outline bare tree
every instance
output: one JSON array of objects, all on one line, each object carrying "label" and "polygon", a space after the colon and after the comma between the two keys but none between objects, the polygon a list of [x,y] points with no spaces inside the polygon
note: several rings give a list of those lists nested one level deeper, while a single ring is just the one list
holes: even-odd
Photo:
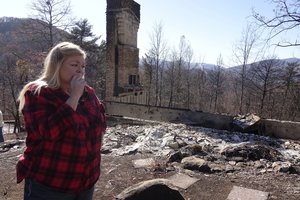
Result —
[{"label": "bare tree", "polygon": [[267,59],[253,64],[251,67],[250,74],[249,78],[250,76],[251,85],[256,92],[257,96],[259,99],[259,104],[258,111],[260,115],[265,114],[271,111],[272,107],[268,110],[264,110],[267,96],[269,96],[271,99],[275,96],[272,96],[274,90],[278,88],[280,85],[280,70],[281,64],[280,60],[272,59]]},{"label": "bare tree", "polygon": [[280,119],[284,118],[285,119],[289,119],[294,117],[293,113],[297,110],[297,106],[295,107],[293,103],[295,99],[295,90],[297,90],[296,85],[297,87],[297,68],[299,68],[300,64],[296,62],[292,62],[287,64],[287,65],[283,70],[283,75],[282,80],[283,78],[283,89],[281,101],[281,105],[280,114],[278,117]]},{"label": "bare tree", "polygon": [[54,46],[55,42],[60,39],[64,32],[60,30],[67,30],[72,23],[71,14],[71,9],[70,0],[33,0],[32,2],[31,9],[33,13],[33,19],[38,19],[34,21],[37,22],[38,26],[34,22],[33,24],[29,24],[29,28],[41,37],[43,37],[44,41],[48,46],[48,48]]},{"label": "bare tree", "polygon": [[147,57],[146,58],[150,59],[154,62],[150,62],[154,65],[147,65],[153,67],[151,78],[154,78],[155,98],[155,99],[154,105],[156,106],[161,105],[162,97],[162,90],[163,82],[162,84],[163,79],[162,74],[163,76],[164,67],[168,52],[167,44],[164,38],[163,31],[163,27],[162,23],[158,23],[157,25],[156,23],[153,29],[153,32],[150,37],[150,48],[147,53]]},{"label": "bare tree", "polygon": [[173,51],[173,61],[175,64],[175,70],[174,68],[175,76],[174,89],[174,103],[176,107],[185,107],[184,102],[186,97],[185,94],[185,84],[187,80],[184,77],[184,75],[187,70],[187,59],[191,59],[190,60],[191,63],[192,55],[192,50],[186,39],[184,35],[183,34],[180,38],[178,49]]},{"label": "bare tree", "polygon": [[34,76],[33,65],[28,62],[29,61],[18,59],[15,55],[11,54],[6,54],[5,57],[5,66],[3,66],[2,70],[4,77],[3,76],[3,81],[7,88],[3,88],[6,95],[4,99],[2,99],[6,102],[5,105],[5,109],[8,113],[8,114],[14,118],[14,133],[18,132],[21,130],[21,126],[20,115],[18,108],[19,104],[18,99],[17,99],[20,88],[26,83],[33,78],[31,77]]},{"label": "bare tree", "polygon": [[[221,96],[221,95],[223,92],[223,86],[225,79],[224,77],[223,66],[224,65],[222,56],[220,54],[217,60],[217,64],[214,68],[214,69],[209,72],[208,77],[210,84],[211,95],[210,102],[210,109],[214,111],[212,112],[219,112],[219,110],[217,106],[220,100]],[[213,105],[213,109],[212,107]]]},{"label": "bare tree", "polygon": [[195,66],[192,66],[193,55],[193,51],[189,43],[188,45],[185,53],[186,63],[186,71],[185,75],[186,89],[186,108],[190,109],[192,98],[191,84],[192,85],[191,73],[194,67]]},{"label": "bare tree", "polygon": [[20,121],[18,110],[18,104],[17,97],[20,90],[25,83],[31,80],[36,74],[40,72],[41,65],[37,64],[42,62],[43,53],[36,53],[35,48],[29,45],[24,45],[23,41],[31,36],[24,37],[24,35],[19,34],[19,30],[18,27],[22,26],[22,25],[26,19],[15,19],[11,18],[6,21],[10,23],[16,27],[10,31],[0,33],[1,46],[0,51],[0,66],[1,70],[0,74],[1,82],[1,106],[5,114],[11,119],[13,118],[15,121],[14,133],[15,132],[19,131],[21,126]]},{"label": "bare tree", "polygon": [[[269,33],[268,40],[271,40],[277,36],[291,31],[297,28],[299,28],[300,24],[300,7],[299,0],[270,0],[271,3],[275,4],[274,15],[273,17],[269,18],[266,17],[262,14],[258,13],[255,11],[253,11],[253,16],[257,21],[262,28],[266,28],[267,29]],[[277,43],[277,46],[283,47],[300,46],[300,42],[299,42],[298,38],[294,38],[294,41],[282,41]]]},{"label": "bare tree", "polygon": [[250,58],[252,62],[256,60],[256,55],[253,55],[255,46],[257,43],[259,38],[254,29],[251,25],[248,24],[245,30],[243,31],[241,40],[240,41],[236,46],[234,53],[234,57],[238,65],[241,65],[241,70],[236,71],[237,75],[238,75],[237,80],[237,87],[238,87],[237,91],[239,94],[239,113],[242,114],[244,113],[245,90],[246,79],[247,67],[249,63]]},{"label": "bare tree", "polygon": [[151,103],[152,92],[153,86],[152,88],[153,80],[153,72],[154,60],[146,54],[143,58],[142,60],[144,69],[143,78],[144,87],[146,94],[146,105],[151,105],[152,101]]},{"label": "bare tree", "polygon": [[170,88],[167,90],[168,96],[168,107],[174,107],[174,102],[175,84],[175,72],[176,64],[177,54],[175,50],[173,50],[170,56],[171,57],[170,60],[169,64],[167,65],[167,69],[165,73],[166,73],[166,87]]},{"label": "bare tree", "polygon": [[300,121],[300,86],[299,82],[294,85],[292,91],[291,89],[291,93],[293,96],[291,106],[291,113],[289,113],[290,115],[291,120],[298,121]]},{"label": "bare tree", "polygon": [[[196,69],[195,70],[194,77],[192,85],[196,86],[195,87],[194,99],[196,100],[197,108],[199,110],[203,110],[205,106],[206,101],[205,97],[207,96],[206,93],[207,76],[204,70],[204,69],[203,65],[202,68]],[[201,64],[200,65],[201,67]]]}]

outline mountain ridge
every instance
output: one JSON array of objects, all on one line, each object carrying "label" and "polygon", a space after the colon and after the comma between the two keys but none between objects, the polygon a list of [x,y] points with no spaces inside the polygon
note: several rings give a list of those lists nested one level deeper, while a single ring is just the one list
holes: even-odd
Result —
[{"label": "mountain ridge", "polygon": [[[18,38],[14,38],[14,34],[12,34],[13,32],[18,30],[20,28],[26,23],[30,22],[31,24],[33,19],[29,18],[25,18],[5,17],[0,17],[0,34],[3,34],[6,41],[1,42],[5,45],[8,42],[15,40],[18,40]],[[194,62],[192,63],[191,64],[192,68],[198,69],[211,70],[212,70],[218,65],[209,63],[201,62]],[[286,67],[287,63],[296,62],[300,64],[300,58],[294,57],[290,57],[292,58],[279,59],[275,59],[273,60],[278,60],[284,63]],[[241,68],[242,65],[237,65],[236,66],[226,67],[222,66],[226,71],[227,69],[231,71],[235,69]],[[258,63],[267,60],[263,60],[259,61],[247,64],[247,66],[250,66],[256,63]],[[140,58],[139,65],[142,66],[142,58]],[[168,62],[172,62],[170,61],[165,61]]]}]

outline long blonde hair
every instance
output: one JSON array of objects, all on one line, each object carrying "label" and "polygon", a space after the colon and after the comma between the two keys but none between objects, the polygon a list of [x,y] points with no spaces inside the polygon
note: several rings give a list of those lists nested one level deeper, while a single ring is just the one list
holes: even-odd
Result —
[{"label": "long blonde hair", "polygon": [[61,42],[52,48],[49,52],[45,59],[44,64],[43,72],[41,76],[36,80],[28,83],[24,86],[19,95],[18,99],[20,103],[19,106],[19,110],[20,112],[23,108],[25,103],[25,96],[24,96],[29,87],[33,85],[35,86],[34,92],[39,93],[41,88],[43,87],[58,88],[60,87],[60,82],[59,71],[62,64],[66,57],[67,57],[75,55],[82,55],[85,59],[86,57],[86,53],[77,45],[73,43],[69,42]]}]

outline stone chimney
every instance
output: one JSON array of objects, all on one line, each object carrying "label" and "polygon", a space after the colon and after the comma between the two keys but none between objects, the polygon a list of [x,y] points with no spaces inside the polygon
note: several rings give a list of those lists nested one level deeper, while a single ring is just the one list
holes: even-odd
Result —
[{"label": "stone chimney", "polygon": [[137,36],[140,20],[140,5],[132,0],[107,0],[106,19],[106,32],[107,52],[106,59],[107,63],[106,78],[106,100],[111,100],[115,97],[123,96],[142,89],[139,79],[139,50],[137,47]]}]

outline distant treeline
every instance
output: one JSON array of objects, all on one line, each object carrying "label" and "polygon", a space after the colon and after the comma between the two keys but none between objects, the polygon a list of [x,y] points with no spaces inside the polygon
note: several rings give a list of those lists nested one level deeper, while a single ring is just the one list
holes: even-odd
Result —
[{"label": "distant treeline", "polygon": [[145,57],[142,63],[143,67],[142,76],[145,91],[147,94],[147,104],[157,106],[164,106],[178,108],[186,108],[194,110],[217,113],[221,113],[233,115],[251,113],[257,114],[264,118],[270,118],[284,120],[300,121],[300,59],[291,59],[285,60],[273,59],[269,59],[242,66],[227,68],[222,67],[221,62],[211,69],[207,69],[198,64],[193,64],[184,57],[177,56],[173,56],[174,60],[166,62],[153,57]]}]

